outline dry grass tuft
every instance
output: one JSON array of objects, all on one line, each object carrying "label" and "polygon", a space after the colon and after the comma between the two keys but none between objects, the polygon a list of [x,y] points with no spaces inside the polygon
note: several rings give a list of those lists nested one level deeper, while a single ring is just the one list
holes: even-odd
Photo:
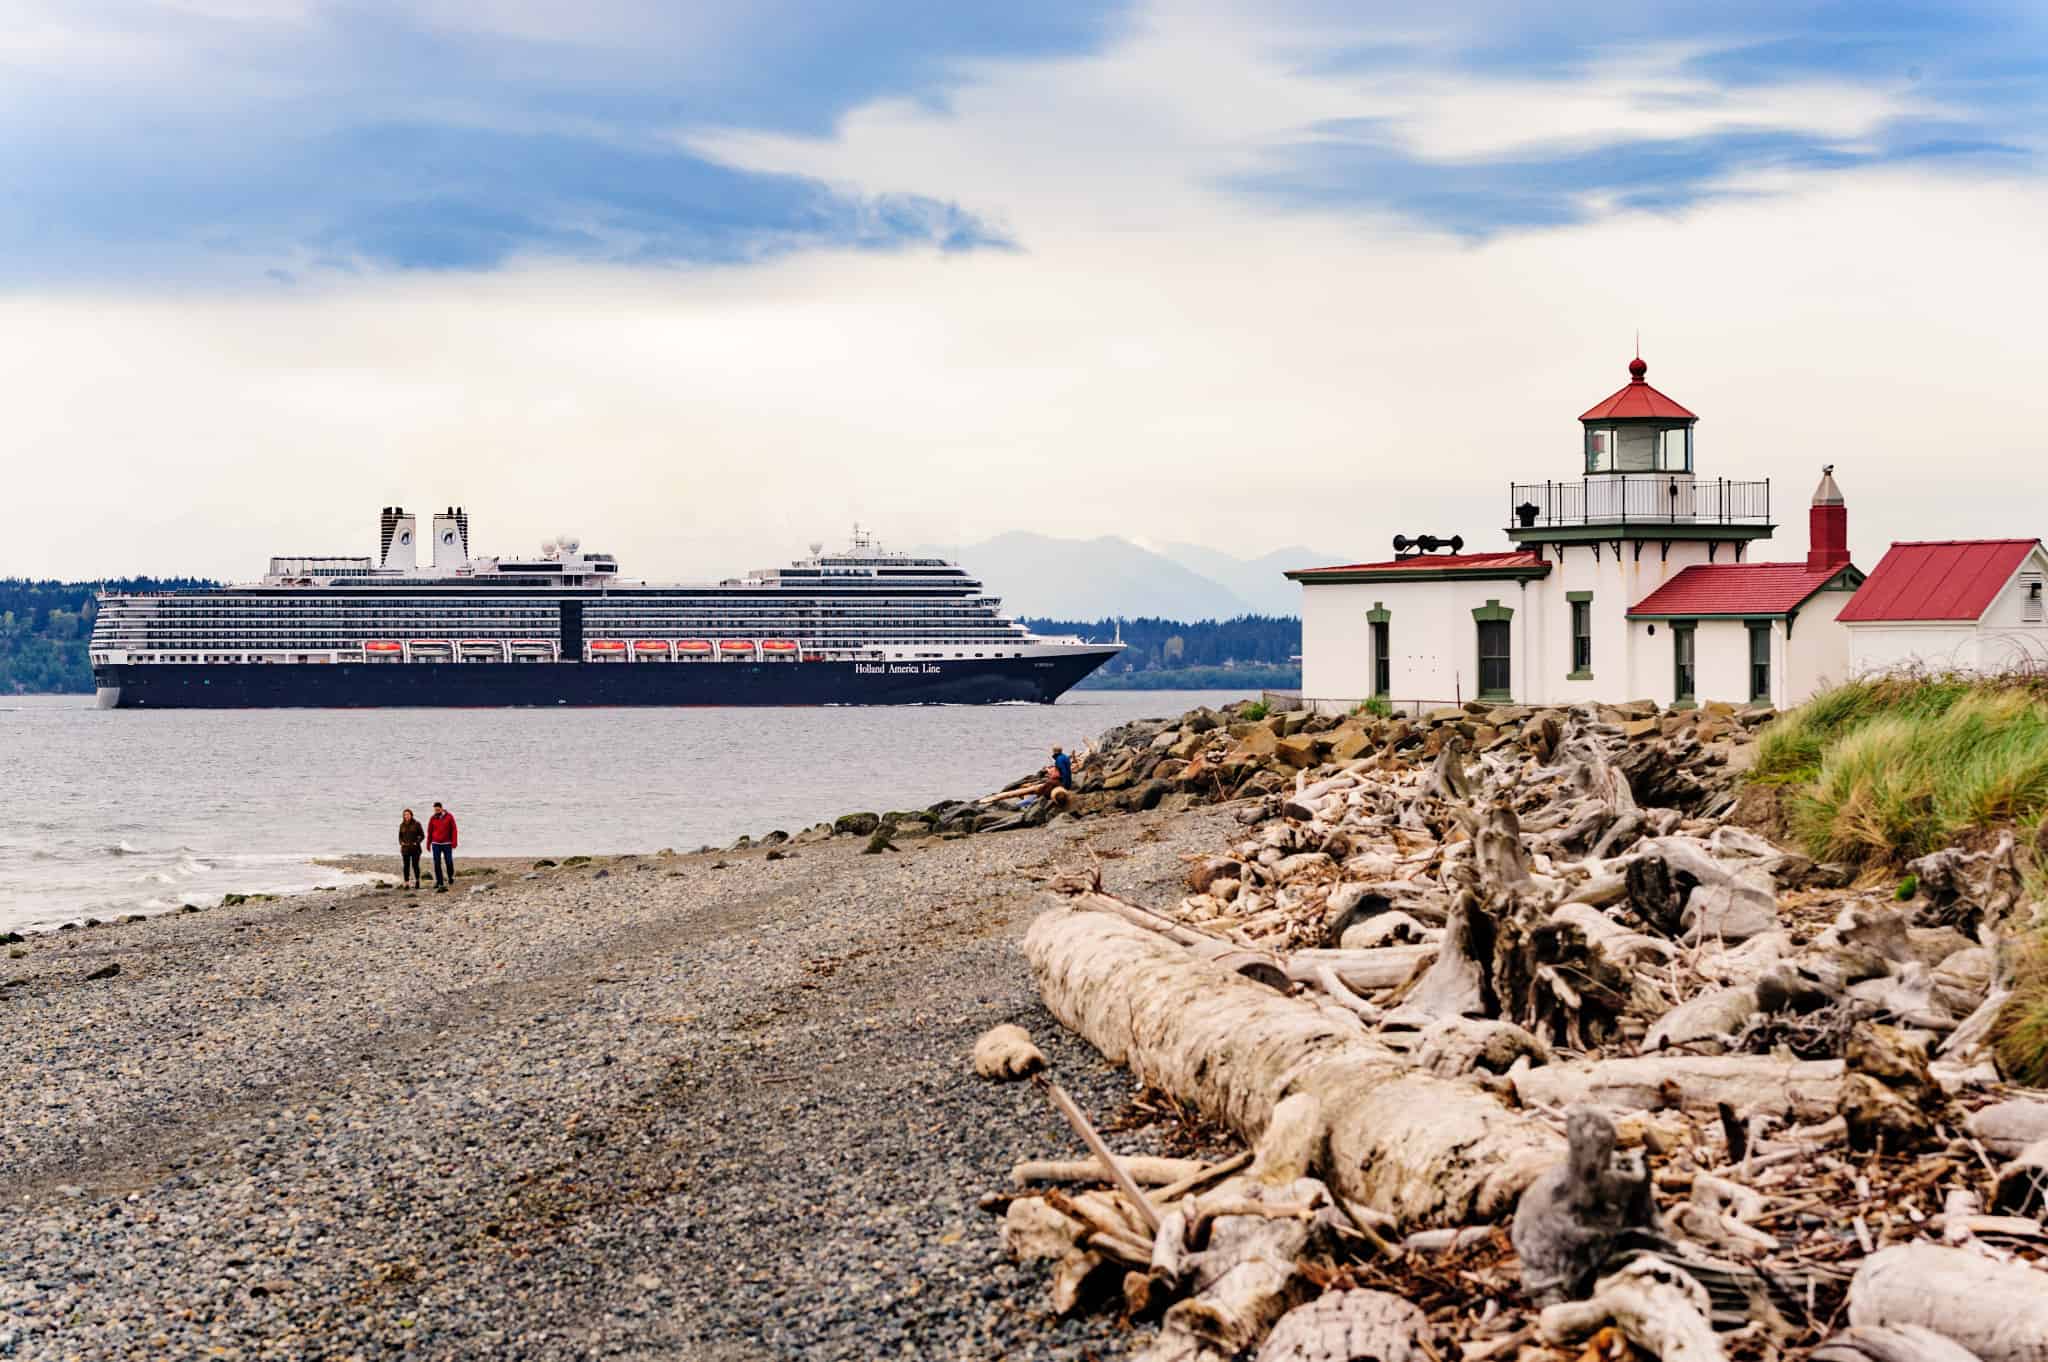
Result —
[{"label": "dry grass tuft", "polygon": [[2007,1080],[2031,1087],[2048,1087],[2048,935],[2037,933],[2016,948],[2014,989],[1994,1023],[1991,1040],[1999,1071]]}]

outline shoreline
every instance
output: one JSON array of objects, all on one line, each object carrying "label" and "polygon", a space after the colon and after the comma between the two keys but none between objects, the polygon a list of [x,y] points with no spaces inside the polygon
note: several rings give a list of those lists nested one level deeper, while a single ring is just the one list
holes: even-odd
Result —
[{"label": "shoreline", "polygon": [[[176,856],[205,863],[203,873],[219,872],[223,863],[260,861],[281,870],[331,871],[334,882],[278,885],[254,865],[239,866],[249,873],[233,875],[243,888],[217,891],[180,890],[174,879],[161,881],[153,894],[134,903],[97,903],[68,911],[64,917],[12,922],[0,915],[0,944],[65,933],[94,930],[216,910],[246,902],[279,901],[307,894],[370,886],[373,871],[348,868],[342,863],[365,858],[318,853],[217,854],[180,850]],[[213,900],[194,903],[193,898]]]},{"label": "shoreline", "polygon": [[986,1026],[1015,1020],[1042,1039],[1064,1083],[1128,1153],[1184,1152],[1176,1128],[1141,1125],[1129,1078],[1051,1022],[1014,950],[1054,872],[1097,862],[1133,892],[1161,892],[1182,874],[1181,852],[1219,836],[1229,809],[1141,813],[955,840],[928,836],[870,856],[857,836],[786,848],[605,857],[533,871],[531,858],[475,858],[447,896],[362,886],[38,937],[0,957],[0,1010],[18,1047],[0,1123],[0,1245],[19,1284],[0,1292],[0,1337],[27,1355],[151,1356],[224,1346],[241,1356],[341,1357],[387,1345],[425,1356],[573,1357],[620,1348],[688,1357],[875,1356],[907,1347],[963,1357],[1118,1357],[1128,1336],[1113,1323],[1058,1321],[1041,1308],[1046,1269],[1008,1263],[975,1199],[1023,1152],[1074,1154],[1073,1134],[1030,1085],[995,1090],[972,1077],[967,1052]]}]

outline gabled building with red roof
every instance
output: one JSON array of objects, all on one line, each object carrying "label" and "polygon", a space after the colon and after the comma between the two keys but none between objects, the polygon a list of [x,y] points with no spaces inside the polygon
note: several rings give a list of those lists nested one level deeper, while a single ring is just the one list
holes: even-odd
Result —
[{"label": "gabled building with red roof", "polygon": [[1507,552],[1470,552],[1455,538],[1444,555],[1430,536],[1396,537],[1393,559],[1293,570],[1286,575],[1303,586],[1303,694],[1320,708],[1343,708],[1375,696],[1405,708],[1473,700],[1553,704],[1649,697],[1666,704],[1721,700],[1789,705],[1849,671],[1848,638],[1837,617],[1863,579],[1848,555],[1845,503],[1828,469],[1809,509],[1810,551],[1802,563],[1752,562],[1752,546],[1772,535],[1769,481],[1703,480],[1694,471],[1696,414],[1649,384],[1640,356],[1629,364],[1629,382],[1581,414],[1582,471],[1579,477],[1511,484]]},{"label": "gabled building with red roof", "polygon": [[1859,674],[1908,668],[1994,672],[2048,662],[2048,611],[2044,611],[2043,583],[2048,571],[2048,555],[2039,539],[2014,539],[1895,542],[1840,615],[1849,635],[1852,672]]}]

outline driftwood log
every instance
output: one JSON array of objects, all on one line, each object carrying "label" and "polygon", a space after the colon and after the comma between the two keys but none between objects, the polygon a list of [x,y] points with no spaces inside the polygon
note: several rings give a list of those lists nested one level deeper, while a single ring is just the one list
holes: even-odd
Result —
[{"label": "driftwood log", "polygon": [[1415,1305],[1391,1293],[1371,1290],[1335,1290],[1284,1316],[1271,1332],[1258,1353],[1258,1362],[1355,1362],[1359,1359],[1373,1359],[1377,1362],[1423,1362],[1432,1355],[1426,1351],[1429,1328],[1426,1316]]},{"label": "driftwood log", "polygon": [[1943,1335],[1984,1362],[2048,1362],[2048,1273],[2020,1263],[2001,1261],[1967,1249],[1917,1243],[1884,1249],[1865,1260],[1853,1279],[1848,1292],[1848,1315],[1852,1325],[1882,1327],[1918,1326]]},{"label": "driftwood log", "polygon": [[1949,1339],[1921,1327],[1907,1325],[1897,1327],[1853,1326],[1830,1337],[1811,1353],[1812,1362],[1981,1362],[1975,1356]]},{"label": "driftwood log", "polygon": [[[1015,1186],[1022,1187],[1037,1183],[1069,1183],[1108,1180],[1099,1160],[1091,1159],[1082,1160],[1027,1160],[1014,1165],[1010,1179]],[[1137,1184],[1165,1187],[1204,1172],[1211,1166],[1200,1160],[1143,1156],[1117,1156],[1116,1160]]]},{"label": "driftwood log", "polygon": [[1472,1086],[1417,1072],[1402,1057],[1306,1000],[1286,997],[1193,956],[1156,934],[1105,914],[1059,907],[1041,914],[1026,934],[1024,948],[1047,1006],[1062,1023],[1141,1079],[1178,1095],[1255,1142],[1281,1099],[1295,1092],[1315,1095],[1331,1120],[1326,1142],[1329,1182],[1340,1195],[1406,1222],[1454,1223],[1504,1214],[1529,1181],[1563,1154],[1557,1133]]},{"label": "driftwood log", "polygon": [[1986,1106],[1971,1114],[1965,1123],[1969,1133],[1993,1152],[2011,1157],[2016,1156],[2035,1143],[2048,1140],[2048,1101],[2025,1098],[2013,1098]]},{"label": "driftwood log", "polygon": [[1587,1103],[1619,1110],[1656,1110],[1672,1107],[1713,1115],[1723,1103],[1745,1114],[1764,1113],[1819,1121],[1834,1115],[1839,1104],[1845,1065],[1837,1060],[1798,1061],[1747,1055],[1709,1056],[1669,1054],[1544,1066],[1513,1074],[1516,1093],[1522,1102],[1561,1106]]},{"label": "driftwood log", "polygon": [[1611,1320],[1632,1341],[1663,1362],[1722,1362],[1726,1355],[1707,1317],[1709,1303],[1706,1290],[1686,1273],[1653,1256],[1647,1256],[1600,1280],[1590,1299],[1546,1306],[1538,1320],[1543,1337],[1556,1343],[1587,1334]]}]

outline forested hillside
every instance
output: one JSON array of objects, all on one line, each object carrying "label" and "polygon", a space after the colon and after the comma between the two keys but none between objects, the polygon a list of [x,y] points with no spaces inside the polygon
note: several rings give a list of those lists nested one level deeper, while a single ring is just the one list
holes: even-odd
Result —
[{"label": "forested hillside", "polygon": [[0,579],[0,694],[88,692],[93,689],[87,650],[95,607],[95,593],[100,590],[139,591],[169,590],[214,585],[198,579],[141,577],[85,583],[9,578]]},{"label": "forested hillside", "polygon": [[1085,621],[1032,618],[1026,621],[1036,633],[1076,635],[1105,642],[1120,632],[1127,650],[1081,684],[1101,688],[1203,688],[1229,686],[1239,681],[1250,687],[1291,688],[1299,683],[1298,655],[1302,644],[1299,618],[1251,615],[1225,620],[1180,621],[1152,617]]}]

